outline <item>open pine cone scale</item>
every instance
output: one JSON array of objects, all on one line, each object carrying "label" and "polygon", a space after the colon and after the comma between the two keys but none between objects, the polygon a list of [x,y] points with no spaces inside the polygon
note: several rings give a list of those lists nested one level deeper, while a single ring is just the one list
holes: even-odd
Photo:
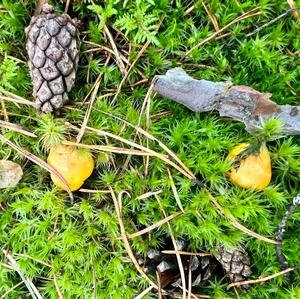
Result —
[{"label": "open pine cone scale", "polygon": [[50,113],[61,108],[68,100],[68,93],[74,85],[78,64],[80,43],[79,38],[79,33],[77,29],[77,19],[71,19],[69,15],[65,14],[59,15],[55,14],[52,6],[45,4],[42,8],[41,14],[37,16],[32,17],[30,24],[25,30],[27,38],[26,47],[29,58],[29,67],[33,85],[33,94],[36,100],[36,108],[42,112],[46,113]]}]

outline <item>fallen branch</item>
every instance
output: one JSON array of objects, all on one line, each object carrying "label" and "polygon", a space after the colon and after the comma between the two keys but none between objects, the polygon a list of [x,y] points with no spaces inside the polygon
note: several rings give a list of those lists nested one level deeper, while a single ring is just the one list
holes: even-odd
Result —
[{"label": "fallen branch", "polygon": [[219,82],[217,83],[205,80],[197,80],[191,77],[184,71],[180,68],[175,68],[170,70],[164,75],[157,76],[154,80],[154,91],[163,96],[184,105],[194,112],[205,112],[215,110],[219,112],[220,116],[225,116],[244,123],[248,132],[253,133],[267,120],[273,118],[281,119],[283,124],[281,135],[296,135],[300,133],[300,114],[299,112],[300,106],[283,105],[279,105],[270,100],[271,94],[259,92],[247,86],[235,86],[230,82]]}]

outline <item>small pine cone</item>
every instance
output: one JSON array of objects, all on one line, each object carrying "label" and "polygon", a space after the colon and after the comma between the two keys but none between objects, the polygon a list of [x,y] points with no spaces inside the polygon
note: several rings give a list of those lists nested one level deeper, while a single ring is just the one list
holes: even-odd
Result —
[{"label": "small pine cone", "polygon": [[[243,281],[249,279],[252,272],[250,266],[250,258],[248,254],[245,249],[241,247],[231,248],[226,248],[222,244],[218,249],[217,255],[215,256],[222,266],[224,270],[229,277],[232,282]],[[248,290],[248,284],[240,287]]]},{"label": "small pine cone", "polygon": [[[150,248],[147,253],[145,261],[141,260],[140,265],[144,266],[145,273],[158,271],[160,278],[161,287],[168,291],[173,291],[179,289],[182,284],[181,275],[178,265],[177,259],[175,255],[163,253],[162,250],[169,250],[173,248],[172,240],[166,238],[160,248],[155,250]],[[198,287],[203,285],[213,277],[218,263],[215,259],[210,256],[203,256],[205,257],[197,256],[181,255],[181,260],[183,264],[184,272],[186,281],[188,280],[189,272],[189,268],[191,265],[192,279],[192,287]],[[187,246],[186,242],[177,240],[176,243],[177,250],[184,250]]]},{"label": "small pine cone", "polygon": [[77,19],[71,19],[69,15],[65,14],[59,15],[55,14],[52,6],[44,3],[40,15],[32,17],[29,25],[25,30],[27,39],[26,43],[26,47],[29,57],[29,67],[33,85],[33,94],[36,100],[36,108],[43,113],[50,113],[61,108],[68,99],[68,93],[71,89],[75,81],[76,72],[78,65],[80,40],[79,42],[79,33],[77,29]]}]

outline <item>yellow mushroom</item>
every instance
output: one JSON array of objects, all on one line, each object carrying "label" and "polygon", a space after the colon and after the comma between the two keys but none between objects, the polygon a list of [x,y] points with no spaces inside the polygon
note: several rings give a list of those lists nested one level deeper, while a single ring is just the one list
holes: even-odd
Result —
[{"label": "yellow mushroom", "polygon": [[265,145],[262,145],[257,152],[250,153],[243,156],[243,152],[248,149],[249,149],[250,145],[249,143],[243,143],[234,147],[230,152],[227,157],[227,159],[235,164],[233,168],[229,172],[229,177],[232,182],[237,185],[244,188],[251,189],[262,190],[270,184],[272,172],[271,171],[271,161],[268,149]]},{"label": "yellow mushroom", "polygon": [[[78,190],[83,184],[86,179],[92,174],[94,167],[94,161],[91,154],[88,150],[84,149],[80,149],[74,146],[60,144],[51,149],[48,157],[47,162],[57,170],[63,177],[67,182],[69,186],[72,191]],[[55,176],[51,174],[51,178],[54,183],[57,187],[61,189],[66,190],[62,184]]]}]

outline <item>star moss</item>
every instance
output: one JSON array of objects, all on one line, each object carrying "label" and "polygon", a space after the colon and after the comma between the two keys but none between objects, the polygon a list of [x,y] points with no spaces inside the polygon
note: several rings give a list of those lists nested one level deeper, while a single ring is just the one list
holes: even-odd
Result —
[{"label": "star moss", "polygon": [[[274,101],[280,104],[297,104],[299,97],[300,68],[299,55],[299,24],[292,13],[248,38],[247,34],[289,9],[287,1],[258,1],[216,0],[207,2],[206,7],[221,28],[244,13],[255,8],[258,14],[236,23],[221,34],[197,48],[183,59],[185,53],[200,41],[212,35],[215,29],[201,1],[196,1],[191,10],[191,1],[106,1],[100,5],[87,0],[70,2],[69,14],[82,20],[81,37],[81,53],[76,83],[70,95],[71,102],[55,117],[39,115],[33,107],[4,100],[1,106],[1,118],[8,116],[9,121],[36,133],[38,137],[34,138],[1,128],[3,135],[20,147],[45,160],[50,146],[64,139],[74,140],[78,132],[70,124],[81,127],[90,98],[84,99],[101,73],[102,78],[87,126],[112,133],[127,140],[134,141],[159,153],[164,153],[158,144],[137,133],[135,129],[114,116],[138,125],[143,102],[149,87],[146,81],[174,66],[181,66],[194,77],[217,81],[231,80],[234,84],[250,86],[260,91],[272,93]],[[75,193],[75,205],[70,205],[68,195],[54,188],[48,173],[5,144],[0,144],[0,158],[12,160],[22,165],[24,176],[16,188],[2,190],[0,196],[1,249],[6,249],[17,262],[22,272],[29,277],[44,298],[58,298],[58,288],[65,298],[133,298],[149,286],[136,270],[120,238],[120,229],[111,193]],[[267,143],[272,156],[273,171],[272,184],[262,192],[244,190],[231,184],[226,175],[230,166],[226,160],[227,153],[238,143],[250,141],[252,137],[245,131],[243,125],[210,113],[196,114],[171,101],[152,95],[149,110],[149,117],[143,114],[140,125],[145,129],[149,121],[149,132],[171,149],[209,190],[223,208],[226,214],[234,217],[248,228],[262,235],[274,238],[276,227],[295,194],[299,192],[300,152],[299,137],[282,138]],[[148,192],[160,191],[161,204],[168,215],[181,211],[174,193],[174,185],[185,213],[174,218],[170,223],[175,238],[188,240],[190,251],[213,251],[219,242],[228,245],[243,244],[250,254],[254,279],[281,271],[273,245],[246,235],[234,227],[218,213],[207,192],[157,157],[150,157],[102,152],[95,152],[96,170],[83,186],[87,189],[107,191],[109,186],[118,194],[125,190],[131,195],[123,194],[122,213],[125,229],[128,234],[141,230],[165,218],[154,196],[147,196]],[[34,11],[36,0],[16,1],[2,0],[0,13],[0,93],[9,97],[8,91],[33,102],[32,87],[26,62],[24,30]],[[240,293],[240,298],[300,298],[299,269],[286,278],[279,276],[263,284],[252,285],[248,293]],[[7,257],[0,253],[0,294],[8,293],[7,298],[23,298],[29,294],[25,284],[16,285],[22,281],[18,273],[8,265]],[[133,63],[145,42],[149,45],[132,70],[115,102],[112,100],[123,77],[115,55],[90,43],[112,47],[104,33],[106,25],[110,30],[120,54]],[[300,264],[299,226],[300,212],[296,211],[288,223],[283,250],[290,265]],[[170,234],[165,224],[147,234],[128,240],[136,256],[144,257],[149,246],[157,247],[164,236]],[[192,290],[196,294],[208,294],[213,298],[236,297],[233,289],[226,290],[229,280],[215,277],[208,285]],[[81,143],[131,148],[123,142],[86,129]],[[64,11],[65,1],[54,1],[56,11]],[[156,298],[155,294],[150,292],[144,298]],[[268,135],[273,131],[267,128],[262,135]],[[107,55],[112,56],[106,64]]]}]

